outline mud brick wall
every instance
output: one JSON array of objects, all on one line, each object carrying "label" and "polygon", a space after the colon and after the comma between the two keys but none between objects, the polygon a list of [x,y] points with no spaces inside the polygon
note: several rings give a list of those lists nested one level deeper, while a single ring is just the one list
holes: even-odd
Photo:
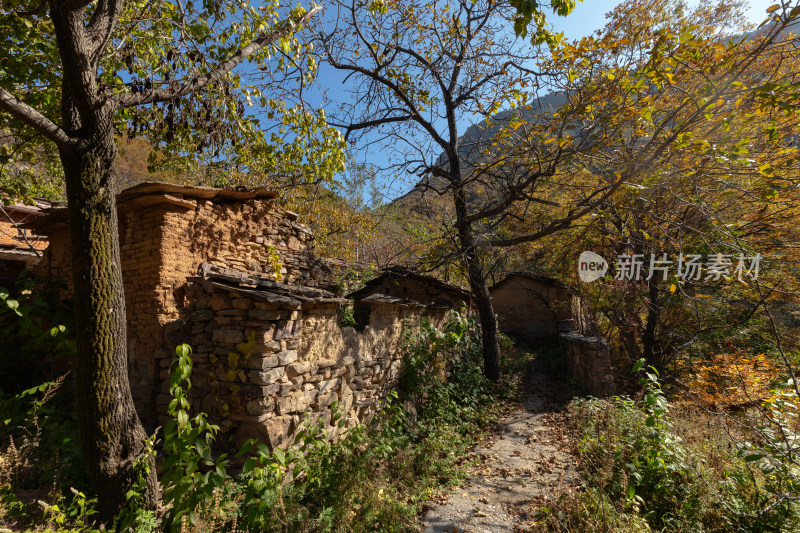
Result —
[{"label": "mud brick wall", "polygon": [[609,348],[607,339],[596,337],[585,337],[576,333],[560,333],[560,346],[571,375],[582,389],[593,396],[600,397],[610,396],[615,393],[614,373],[611,365]]},{"label": "mud brick wall", "polygon": [[[191,308],[185,327],[195,351],[191,399],[194,408],[208,413],[210,421],[221,426],[217,444],[220,450],[237,449],[248,439],[257,438],[272,447],[288,444],[306,416],[315,421],[322,418],[333,437],[340,429],[331,425],[331,405],[336,402],[348,424],[366,420],[375,412],[377,401],[396,385],[400,372],[404,320],[410,319],[412,323],[424,315],[436,320],[442,319],[446,310],[372,302],[369,325],[361,333],[349,327],[340,327],[337,309],[341,302],[332,300],[287,304],[265,302],[199,282],[192,285],[187,292]],[[168,392],[169,360],[161,362],[162,389],[157,399],[161,424],[166,422],[166,408],[170,399]]]},{"label": "mud brick wall", "polygon": [[52,224],[48,230],[49,240],[49,244],[47,248],[42,254],[42,258],[36,269],[36,273],[46,278],[61,280],[66,283],[71,287],[72,283],[70,266],[71,262],[71,249],[69,241],[69,227],[64,223],[59,222]]},{"label": "mud brick wall", "polygon": [[[182,279],[195,273],[198,265],[203,262],[246,272],[272,274],[270,247],[278,253],[284,283],[312,286],[331,281],[325,278],[331,271],[311,253],[313,235],[308,228],[295,222],[297,214],[278,208],[272,200],[248,200],[243,202],[217,203],[210,201],[198,201],[196,209],[187,214],[174,211],[169,213],[164,221],[165,239],[168,245],[164,250],[167,264],[174,266],[171,277]],[[190,263],[192,271],[184,274],[185,268],[181,268],[181,263]]]},{"label": "mud brick wall", "polygon": [[140,399],[153,405],[156,387],[151,386],[157,381],[156,372],[164,359],[171,360],[175,345],[188,339],[175,337],[168,331],[165,339],[165,329],[172,322],[185,317],[187,311],[186,280],[197,273],[198,266],[203,263],[259,274],[272,274],[271,251],[277,252],[284,281],[311,286],[325,280],[325,271],[320,268],[310,249],[313,237],[310,230],[295,222],[296,215],[276,207],[273,200],[249,200],[241,202],[221,203],[206,200],[197,202],[197,208],[188,212],[167,210],[160,224],[160,249],[161,265],[156,283],[149,279],[146,287],[155,287],[154,298],[149,307],[158,309],[158,324],[152,336],[139,335],[137,342],[142,343],[128,350],[132,355],[131,376],[142,386],[136,390],[143,392],[146,386],[150,397]]},{"label": "mud brick wall", "polygon": [[[284,282],[301,283],[308,286],[323,285],[334,282],[331,268],[312,254],[313,236],[308,228],[295,222],[297,215],[277,207],[272,199],[236,201],[187,200],[180,206],[165,204],[140,207],[134,202],[122,203],[119,208],[121,253],[124,271],[127,262],[131,262],[131,268],[157,270],[162,275],[160,279],[165,300],[163,307],[174,314],[177,306],[173,296],[165,290],[182,284],[181,280],[196,273],[197,266],[204,262],[238,270],[260,273],[272,273],[270,247],[277,252]],[[40,273],[65,280],[71,285],[69,229],[66,223],[58,222],[48,228],[51,245],[39,269]]]}]

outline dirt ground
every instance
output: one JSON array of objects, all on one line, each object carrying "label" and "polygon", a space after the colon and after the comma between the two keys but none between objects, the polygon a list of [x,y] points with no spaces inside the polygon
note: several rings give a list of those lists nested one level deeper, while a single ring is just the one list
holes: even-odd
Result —
[{"label": "dirt ground", "polygon": [[547,498],[576,483],[578,477],[573,460],[558,441],[563,438],[559,427],[560,413],[571,396],[545,368],[540,358],[533,356],[530,369],[524,383],[520,409],[501,420],[501,431],[493,435],[489,441],[471,451],[470,458],[476,460],[464,485],[449,496],[445,504],[431,503],[420,524],[426,533],[498,533],[525,531],[533,517],[528,515],[536,503],[543,503]]}]

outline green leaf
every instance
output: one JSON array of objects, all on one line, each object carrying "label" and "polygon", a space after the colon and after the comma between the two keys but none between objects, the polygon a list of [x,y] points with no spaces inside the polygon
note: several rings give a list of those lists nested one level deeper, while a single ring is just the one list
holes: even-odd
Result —
[{"label": "green leaf", "polygon": [[278,462],[281,466],[286,466],[286,457],[284,452],[279,448],[275,448],[272,453],[277,460]]}]

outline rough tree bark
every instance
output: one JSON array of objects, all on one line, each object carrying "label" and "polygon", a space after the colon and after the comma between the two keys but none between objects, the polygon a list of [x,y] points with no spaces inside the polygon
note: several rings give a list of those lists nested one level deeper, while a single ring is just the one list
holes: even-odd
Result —
[{"label": "rough tree bark", "polygon": [[135,409],[129,385],[127,358],[126,313],[119,248],[117,210],[112,173],[117,154],[113,126],[114,107],[100,96],[96,83],[96,68],[91,67],[84,29],[84,11],[67,4],[52,2],[51,13],[62,64],[77,67],[64,69],[62,87],[62,128],[71,141],[58,147],[64,171],[69,209],[72,269],[75,295],[77,356],[76,361],[78,416],[82,449],[91,480],[98,493],[98,510],[103,521],[111,520],[125,503],[125,495],[140,474],[134,466],[141,461],[148,481],[143,486],[142,503],[146,508],[155,509],[160,495],[154,459],[145,448],[146,434]]},{"label": "rough tree bark", "polygon": [[146,455],[145,440],[147,436],[136,412],[130,391],[127,367],[126,314],[120,260],[116,204],[111,177],[111,173],[116,154],[113,136],[102,133],[86,141],[86,148],[73,151],[62,150],[60,154],[64,167],[69,203],[73,277],[75,292],[84,296],[76,299],[76,323],[81,325],[77,338],[77,354],[76,365],[78,412],[82,448],[91,479],[99,495],[99,510],[103,519],[112,518],[125,503],[125,493],[135,483],[138,473],[133,469],[138,459],[148,461],[149,473],[143,496],[143,503],[148,508],[154,508],[160,498],[153,456]]}]

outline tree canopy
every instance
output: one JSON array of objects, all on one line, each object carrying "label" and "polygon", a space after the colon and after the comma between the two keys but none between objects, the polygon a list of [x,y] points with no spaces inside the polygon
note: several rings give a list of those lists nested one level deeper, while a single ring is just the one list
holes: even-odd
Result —
[{"label": "tree canopy", "polygon": [[[308,108],[302,99],[303,89],[317,71],[310,43],[304,43],[293,33],[321,9],[307,13],[303,7],[287,7],[279,3],[189,2],[88,2],[81,6],[87,64],[74,75],[92,79],[92,89],[113,112],[114,135],[142,139],[156,148],[160,163],[182,172],[199,169],[207,181],[226,179],[227,175],[257,174],[290,182],[326,180],[343,168],[341,137],[326,124],[324,112]],[[17,1],[4,3],[0,16],[0,45],[6,52],[0,66],[3,113],[0,117],[0,131],[5,139],[0,150],[0,171],[6,191],[34,192],[43,178],[28,172],[28,191],[19,178],[34,162],[41,168],[43,158],[57,179],[59,171],[54,152],[40,149],[42,137],[62,145],[69,142],[57,126],[63,118],[62,83],[74,79],[61,65],[69,58],[60,57],[58,36],[77,29],[78,20],[62,28],[53,11],[59,3]]]}]

